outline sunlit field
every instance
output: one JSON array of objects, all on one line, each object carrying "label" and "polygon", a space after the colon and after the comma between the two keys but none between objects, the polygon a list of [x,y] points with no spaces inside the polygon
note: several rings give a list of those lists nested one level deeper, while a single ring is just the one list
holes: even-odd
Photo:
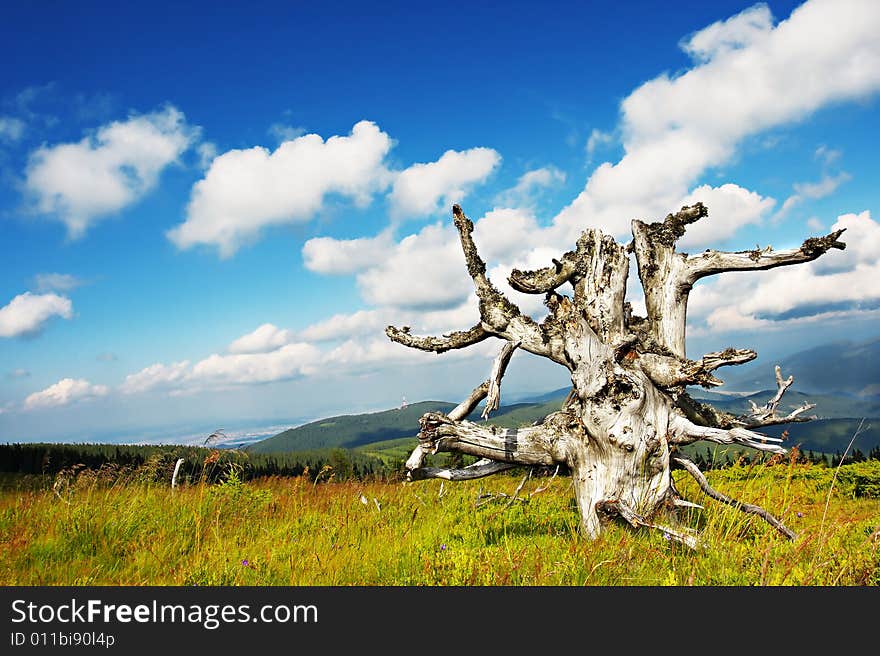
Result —
[{"label": "sunlit field", "polygon": [[831,468],[808,464],[738,465],[707,473],[714,488],[741,501],[758,504],[777,516],[799,535],[789,542],[762,520],[707,498],[685,474],[675,471],[679,492],[705,509],[686,509],[678,521],[701,531],[702,546],[692,550],[656,530],[636,530],[613,522],[596,542],[579,536],[577,513],[567,477],[525,478],[520,474],[466,482],[334,481],[332,474],[274,477],[242,482],[233,466],[216,483],[194,482],[176,487],[109,470],[68,472],[53,479],[22,476],[9,478],[0,496],[0,583],[7,585],[314,585],[398,586],[403,585],[529,586],[730,585],[843,586],[880,585],[880,460]]}]

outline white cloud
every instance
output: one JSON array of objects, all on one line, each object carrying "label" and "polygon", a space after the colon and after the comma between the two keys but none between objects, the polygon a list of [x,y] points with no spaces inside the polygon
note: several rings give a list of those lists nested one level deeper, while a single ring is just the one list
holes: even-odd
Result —
[{"label": "white cloud", "polygon": [[382,319],[381,313],[375,310],[363,310],[350,314],[337,314],[326,320],[310,325],[298,334],[301,339],[311,342],[321,342],[375,333],[381,334],[388,323]]},{"label": "white cloud", "polygon": [[313,373],[315,366],[320,361],[320,351],[312,345],[305,343],[290,343],[276,350],[265,353],[248,353],[225,355],[214,354],[202,360],[194,365],[188,381],[197,385],[220,386],[265,383],[295,378]]},{"label": "white cloud", "polygon": [[143,369],[137,373],[128,375],[120,387],[120,391],[125,394],[133,394],[146,392],[158,388],[166,388],[173,387],[185,381],[188,375],[189,360],[185,360],[168,365],[156,363]]},{"label": "white cloud", "polygon": [[287,141],[291,141],[303,135],[308,131],[303,128],[292,126],[280,123],[274,123],[269,128],[267,132],[277,140],[279,144]]},{"label": "white cloud", "polygon": [[108,387],[101,385],[94,385],[83,379],[65,378],[41,391],[29,395],[24,402],[24,409],[29,410],[67,405],[74,402],[89,400],[107,395],[109,391]]},{"label": "white cloud", "polygon": [[689,309],[690,323],[698,330],[705,329],[721,332],[779,327],[826,317],[855,316],[875,307],[880,298],[880,224],[873,220],[867,210],[859,214],[840,215],[831,230],[846,229],[841,239],[848,245],[844,251],[832,250],[813,262],[761,272],[727,273],[695,286],[690,298]]},{"label": "white cloud", "polygon": [[85,284],[85,281],[71,274],[49,273],[40,273],[35,276],[34,280],[37,290],[41,292],[52,291],[64,292],[73,290]]},{"label": "white cloud", "polygon": [[274,382],[296,378],[314,373],[316,365],[322,356],[317,348],[307,343],[289,343],[271,351],[250,353],[212,354],[192,365],[188,360],[177,362],[169,365],[156,363],[134,374],[128,375],[119,390],[125,394],[137,394],[155,390],[164,390],[173,395],[187,394],[208,389],[223,389],[236,386]]},{"label": "white cloud", "polygon": [[613,135],[594,128],[591,132],[585,147],[588,158],[591,160],[596,150],[605,145],[613,143],[614,139]]},{"label": "white cloud", "polygon": [[472,290],[472,283],[467,274],[463,255],[456,231],[448,225],[439,223],[426,226],[418,233],[405,237],[370,268],[358,274],[357,281],[361,296],[372,305],[428,309],[450,307],[461,303]]},{"label": "white cloud", "polygon": [[[363,264],[356,281],[362,297],[367,303],[387,310],[433,312],[459,307],[473,295],[473,284],[468,275],[457,231],[448,223],[440,222],[423,227],[419,232],[408,235],[395,244],[390,242],[380,255],[373,250],[374,244],[368,240],[362,241],[365,251],[349,256]],[[551,233],[539,227],[533,214],[529,210],[495,209],[476,221],[473,238],[489,267],[496,267],[491,274],[493,282],[501,289],[508,291],[529,307],[541,310],[541,297],[523,296],[511,291],[505,282],[511,268],[538,268],[550,265],[552,257],[558,257],[563,250],[546,243]],[[354,249],[358,244],[332,241],[334,248],[343,244]],[[346,261],[338,256],[327,261]]]},{"label": "white cloud", "polygon": [[824,176],[819,182],[813,183],[795,183],[794,186],[796,192],[801,196],[812,199],[817,199],[825,197],[832,193],[843,183],[852,178],[847,172],[842,172],[835,176]]},{"label": "white cloud", "polygon": [[8,116],[0,116],[0,141],[4,140],[13,142],[18,140],[24,135],[25,129],[25,123],[21,120],[17,118]]},{"label": "white cloud", "polygon": [[228,151],[214,158],[204,178],[193,187],[185,221],[166,234],[179,248],[186,249],[201,244],[216,246],[222,258],[231,256],[243,245],[256,239],[266,227],[307,221],[321,210],[327,194],[339,194],[363,206],[369,202],[373,193],[387,186],[390,175],[382,162],[392,145],[390,137],[370,121],[361,121],[355,125],[349,136],[333,136],[325,140],[317,134],[308,134],[283,143],[273,152],[261,147]]},{"label": "white cloud", "polygon": [[94,134],[78,142],[41,147],[31,154],[27,165],[25,187],[34,196],[36,211],[55,216],[66,225],[71,238],[80,238],[92,224],[133,204],[156,186],[161,171],[179,158],[197,136],[198,130],[187,125],[183,114],[171,105],[164,109],[150,114],[132,116],[124,122],[115,122],[102,126]]},{"label": "white cloud", "polygon": [[727,183],[719,187],[713,187],[702,185],[693,190],[688,196],[673,207],[678,207],[703,202],[709,210],[709,216],[689,226],[687,231],[677,244],[681,250],[720,246],[725,240],[732,237],[742,226],[760,224],[761,220],[774,206],[775,201],[731,183]]},{"label": "white cloud", "polygon": [[386,338],[374,338],[361,341],[350,339],[332,349],[324,357],[325,373],[342,374],[362,373],[379,368],[386,368],[391,365],[407,362],[414,362],[431,359],[432,354],[411,349],[392,342]]},{"label": "white cloud", "polygon": [[209,168],[211,164],[218,154],[218,150],[216,144],[207,141],[199,144],[196,149],[199,159],[199,168],[204,170]]},{"label": "white cloud", "polygon": [[438,211],[442,205],[449,206],[462,200],[470,186],[485,180],[500,163],[501,157],[495,150],[481,147],[462,151],[447,150],[436,162],[414,164],[397,174],[390,197],[392,212],[395,216],[413,217],[430,215]]},{"label": "white cloud", "polygon": [[824,165],[829,165],[839,160],[842,154],[840,150],[831,148],[823,144],[816,148],[814,155],[815,158],[821,160]]},{"label": "white cloud", "polygon": [[22,368],[18,368],[8,372],[7,377],[12,379],[25,378],[30,377],[31,373],[27,370]]},{"label": "white cloud", "polygon": [[821,220],[818,219],[818,217],[811,217],[807,220],[806,224],[810,229],[817,232],[824,231],[825,229],[824,225]]},{"label": "white cloud", "polygon": [[528,171],[519,178],[515,186],[500,193],[496,196],[496,204],[507,207],[528,206],[534,203],[536,195],[542,190],[565,182],[566,176],[564,172],[553,166],[549,166]]},{"label": "white cloud", "polygon": [[15,337],[39,332],[47,321],[54,316],[59,316],[65,319],[70,319],[73,315],[73,306],[71,300],[53,293],[45,294],[34,294],[30,292],[26,292],[15,297],[5,306],[0,309],[0,337]]},{"label": "white cloud", "polygon": [[842,184],[851,179],[851,175],[844,171],[836,175],[824,175],[820,181],[813,183],[800,182],[793,185],[796,193],[788,197],[784,202],[780,210],[774,218],[778,220],[786,214],[793,208],[808,199],[817,199],[825,197],[831,194]]},{"label": "white cloud", "polygon": [[681,42],[681,48],[697,61],[706,62],[718,56],[753,44],[766,38],[773,26],[773,17],[768,7],[763,4],[758,4],[728,19],[716,22],[700,30]]},{"label": "white cloud", "polygon": [[[497,210],[476,221],[474,237],[498,287],[506,289],[505,278],[511,267],[534,268],[549,265],[550,259],[571,248],[584,228],[594,225],[620,238],[629,238],[631,219],[658,220],[683,205],[703,201],[711,216],[690,227],[680,245],[689,249],[720,245],[747,225],[759,225],[774,208],[775,200],[735,184],[692,186],[708,169],[727,163],[743,139],[775,126],[788,125],[829,104],[862,97],[880,88],[880,41],[873,37],[880,29],[880,5],[852,0],[843,3],[811,0],[775,27],[766,6],[755,7],[691,35],[682,45],[696,60],[692,68],[677,76],[662,75],[638,87],[622,103],[621,124],[614,134],[622,134],[624,155],[619,162],[601,164],[588,179],[583,192],[546,227],[540,226],[529,213]],[[407,236],[385,250],[384,261],[378,260],[369,240],[346,244],[366,255],[358,260],[358,284],[363,299],[371,304],[400,310],[454,308],[472,293],[455,231],[446,221]],[[843,176],[828,177],[821,184],[797,186],[798,193],[815,198],[843,180]],[[540,311],[531,298],[510,293],[531,312]],[[838,156],[820,147],[815,156],[827,164]],[[598,132],[593,142],[596,147],[606,139]]]},{"label": "white cloud", "polygon": [[584,225],[596,225],[618,236],[627,233],[632,218],[652,219],[664,216],[707,168],[727,162],[742,139],[772,127],[802,120],[811,113],[832,103],[864,97],[880,89],[880,4],[869,0],[811,0],[795,10],[788,19],[773,27],[767,7],[753,7],[721,23],[717,23],[691,36],[682,46],[696,59],[696,66],[677,76],[662,75],[638,87],[622,103],[623,158],[617,164],[605,163],[592,174],[583,191],[554,221],[573,238]]},{"label": "white cloud", "polygon": [[367,269],[384,259],[387,253],[394,249],[394,243],[390,232],[385,231],[373,238],[340,239],[321,237],[308,240],[304,245],[302,251],[305,268],[315,272],[325,274],[348,274]]},{"label": "white cloud", "polygon": [[228,348],[229,352],[234,354],[249,353],[262,353],[274,350],[292,341],[293,333],[286,329],[281,329],[270,323],[264,323],[252,332],[242,336],[231,343]]},{"label": "white cloud", "polygon": [[[535,217],[531,211],[520,209],[494,209],[475,222],[473,238],[485,262],[492,263],[527,253],[529,248],[541,246],[544,235],[538,225]],[[459,267],[464,269],[464,259],[462,255],[456,260]],[[453,240],[459,250],[457,235],[453,234]],[[549,265],[551,261],[548,259],[541,267]],[[561,253],[554,253],[553,258]]]}]

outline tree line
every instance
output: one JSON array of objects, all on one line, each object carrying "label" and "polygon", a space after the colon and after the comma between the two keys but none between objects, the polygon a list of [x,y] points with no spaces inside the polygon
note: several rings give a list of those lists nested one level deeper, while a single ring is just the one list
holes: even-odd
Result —
[{"label": "tree line", "polygon": [[[317,482],[332,480],[397,480],[403,477],[402,459],[385,460],[348,449],[341,448],[285,453],[260,454],[237,450],[178,445],[145,445],[17,443],[0,445],[0,472],[56,476],[63,473],[87,470],[129,475],[148,480],[170,482],[177,459],[184,458],[178,478],[182,483],[199,481],[216,482],[234,465],[244,481],[273,476],[290,477],[307,475]],[[767,454],[725,449],[713,451],[708,448],[690,455],[701,469],[720,469],[736,464],[781,461],[831,467],[870,460],[880,460],[880,445],[865,453],[857,448],[843,455],[839,452],[829,454],[792,448],[786,456],[771,456]],[[567,467],[557,472],[563,476],[568,474]]]},{"label": "tree line", "polygon": [[184,459],[177,478],[182,482],[206,481],[210,483],[220,479],[233,465],[244,480],[273,476],[297,476],[308,475],[321,480],[335,480],[389,478],[402,468],[402,463],[395,462],[387,463],[375,457],[340,448],[289,453],[259,454],[239,450],[177,445],[128,445],[94,444],[17,443],[0,445],[0,472],[52,476],[82,470],[113,472],[119,475],[136,476],[141,479],[170,481],[178,458]]}]

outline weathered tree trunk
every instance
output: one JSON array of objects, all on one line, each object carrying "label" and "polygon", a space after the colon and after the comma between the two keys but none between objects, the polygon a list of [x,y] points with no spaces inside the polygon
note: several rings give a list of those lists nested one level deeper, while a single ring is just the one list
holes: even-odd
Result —
[{"label": "weathered tree trunk", "polygon": [[[742,445],[763,451],[784,453],[780,440],[750,430],[760,426],[807,419],[800,415],[812,405],[805,405],[783,417],[776,416],[777,404],[793,379],[783,380],[777,367],[778,392],[766,405],[745,416],[728,415],[691,399],[686,392],[687,385],[721,385],[711,373],[719,367],[744,363],[756,357],[754,350],[729,348],[692,361],[685,356],[686,303],[693,283],[705,276],[733,270],[760,270],[813,260],[832,248],[845,248],[838,238],[842,231],[805,241],[799,249],[775,252],[769,249],[739,253],[708,251],[692,257],[675,251],[675,243],[688,224],[707,216],[706,208],[699,203],[655,223],[633,222],[633,242],[625,247],[595,228],[584,231],[572,250],[546,268],[528,272],[513,270],[508,283],[520,292],[544,295],[549,315],[538,325],[492,285],[472,238],[473,225],[457,205],[452,207],[468,270],[479,298],[480,322],[468,330],[437,337],[416,337],[406,328],[387,327],[388,338],[407,346],[437,353],[469,346],[493,336],[505,341],[488,381],[477,387],[465,401],[447,415],[428,413],[421,418],[420,443],[405,465],[411,480],[434,477],[456,480],[481,477],[519,465],[565,465],[570,469],[584,533],[591,538],[598,536],[606,519],[619,517],[634,526],[661,528],[675,538],[692,545],[696,543],[691,533],[662,523],[665,510],[682,503],[672,483],[671,469],[674,464],[693,474],[702,488],[709,485],[694,464],[682,456],[678,447],[700,440]],[[572,391],[562,408],[534,427],[506,429],[464,420],[486,398],[483,418],[500,405],[500,381],[516,348],[550,359],[570,370]],[[625,297],[630,252],[635,254],[646,301],[647,317],[633,317]],[[454,450],[481,459],[462,470],[424,467],[427,454]],[[767,511],[734,501],[713,490],[715,497],[764,517],[788,538],[794,535]],[[557,291],[565,284],[571,285],[571,296]]]}]

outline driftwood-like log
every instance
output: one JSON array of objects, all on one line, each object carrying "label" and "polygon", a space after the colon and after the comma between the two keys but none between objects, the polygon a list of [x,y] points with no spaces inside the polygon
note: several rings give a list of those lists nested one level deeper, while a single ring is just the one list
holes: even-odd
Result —
[{"label": "driftwood-like log", "polygon": [[[708,209],[698,202],[656,222],[632,221],[633,241],[624,246],[596,228],[585,229],[573,249],[534,271],[512,270],[507,282],[517,291],[544,295],[548,314],[540,324],[526,315],[490,281],[472,235],[474,226],[457,204],[452,211],[467,269],[479,301],[480,321],[472,328],[436,337],[414,337],[407,328],[387,327],[388,338],[405,346],[438,353],[468,347],[492,336],[503,341],[489,377],[449,414],[427,412],[420,420],[419,442],[406,464],[409,479],[439,478],[452,481],[478,478],[520,466],[563,466],[570,474],[584,534],[596,538],[609,518],[619,518],[631,527],[663,530],[668,537],[694,547],[700,544],[693,532],[662,520],[668,508],[696,506],[676,492],[671,474],[672,466],[685,468],[710,498],[762,517],[788,538],[794,536],[781,522],[759,507],[735,501],[710,487],[699,469],[676,451],[679,446],[702,441],[741,446],[769,453],[786,453],[781,440],[755,430],[763,426],[811,419],[803,413],[814,406],[806,403],[788,413],[779,413],[780,402],[793,380],[776,371],[777,391],[766,404],[738,417],[689,397],[687,386],[714,387],[723,382],[715,376],[718,369],[751,361],[758,355],[753,350],[729,348],[689,359],[685,347],[687,305],[691,288],[698,279],[727,271],[764,270],[807,262],[844,247],[840,231],[807,240],[797,249],[778,251],[769,248],[733,253],[708,250],[695,256],[676,251],[676,244],[690,224],[708,217]],[[530,427],[506,428],[467,420],[484,398],[483,420],[500,407],[500,383],[517,347],[557,363],[569,370],[573,388],[560,409]],[[644,293],[647,317],[634,316],[626,295],[630,256],[634,256]],[[424,466],[429,455],[442,452],[459,452],[479,459],[472,465],[455,469]]]}]

